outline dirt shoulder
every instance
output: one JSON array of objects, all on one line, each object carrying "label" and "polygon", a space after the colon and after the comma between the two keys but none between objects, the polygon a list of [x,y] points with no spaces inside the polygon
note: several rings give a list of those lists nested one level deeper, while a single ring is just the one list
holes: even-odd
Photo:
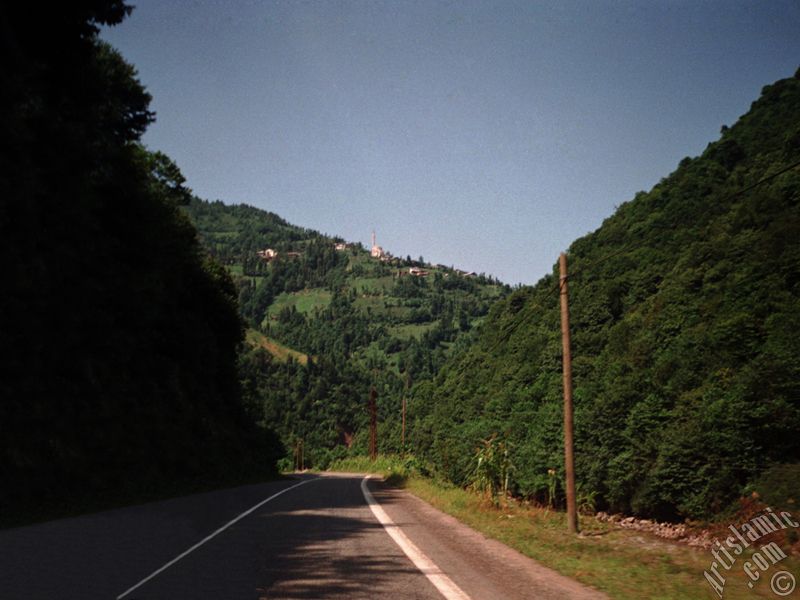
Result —
[{"label": "dirt shoulder", "polygon": [[582,600],[608,598],[605,594],[577,582],[547,567],[500,542],[487,537],[408,492],[377,481],[371,481],[370,487],[376,499],[396,524],[434,563],[474,599],[501,598],[509,600],[538,599],[548,600],[568,598]]}]

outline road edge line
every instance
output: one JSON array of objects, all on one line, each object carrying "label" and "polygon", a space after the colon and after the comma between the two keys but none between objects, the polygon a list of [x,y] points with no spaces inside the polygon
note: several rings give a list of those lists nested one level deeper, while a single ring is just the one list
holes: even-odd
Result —
[{"label": "road edge line", "polygon": [[368,489],[367,482],[372,476],[368,475],[361,480],[361,490],[368,504],[374,515],[390,536],[412,562],[428,579],[447,600],[471,600],[471,598],[407,537],[382,508]]},{"label": "road edge line", "polygon": [[307,479],[282,490],[265,499],[239,515],[176,557],[116,597],[116,600],[120,600],[176,563],[192,552],[200,547],[227,529],[265,504],[277,497],[291,490],[316,479]]}]

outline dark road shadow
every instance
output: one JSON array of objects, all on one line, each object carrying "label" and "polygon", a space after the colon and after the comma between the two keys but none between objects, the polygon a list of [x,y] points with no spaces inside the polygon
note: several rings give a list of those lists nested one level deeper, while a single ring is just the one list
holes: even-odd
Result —
[{"label": "dark road shadow", "polygon": [[222,535],[126,597],[131,600],[194,598],[273,600],[278,599],[371,599],[380,597],[434,599],[440,596],[390,538],[373,516],[363,497],[360,487],[361,477],[323,477],[276,499],[233,526]]}]

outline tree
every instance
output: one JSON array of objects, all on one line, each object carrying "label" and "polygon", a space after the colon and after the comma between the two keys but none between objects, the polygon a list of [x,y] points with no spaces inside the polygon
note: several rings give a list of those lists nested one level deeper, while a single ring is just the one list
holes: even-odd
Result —
[{"label": "tree", "polygon": [[114,0],[58,4],[46,9],[20,2],[1,7],[4,91],[0,99],[0,171],[4,192],[0,200],[0,253],[4,259],[4,292],[0,297],[0,352],[11,359],[0,364],[0,504],[6,512],[44,498],[126,487],[133,489],[199,477],[220,477],[249,468],[254,463],[250,448],[270,453],[268,435],[250,425],[241,403],[235,356],[243,333],[236,306],[236,291],[228,275],[202,252],[193,227],[179,208],[190,194],[176,165],[163,154],[147,152],[138,141],[154,115],[149,109],[150,97],[135,77],[135,70],[97,36],[99,24],[118,24],[131,8]]}]

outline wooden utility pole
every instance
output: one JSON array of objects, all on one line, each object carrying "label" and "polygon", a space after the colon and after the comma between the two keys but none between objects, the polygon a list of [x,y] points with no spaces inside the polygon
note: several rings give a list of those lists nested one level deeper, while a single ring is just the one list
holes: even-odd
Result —
[{"label": "wooden utility pole", "polygon": [[406,425],[407,396],[410,388],[410,373],[407,369],[406,374],[406,382],[405,391],[402,400],[402,419],[401,442],[402,452],[405,456],[406,445],[405,441]]},{"label": "wooden utility pole", "polygon": [[377,457],[377,417],[376,400],[377,392],[374,386],[372,386],[370,392],[369,400],[370,422],[370,444],[369,448],[371,461],[375,461]]},{"label": "wooden utility pole", "polygon": [[296,470],[300,471],[304,471],[304,455],[303,440],[299,438],[296,441],[294,452],[295,458],[295,466]]},{"label": "wooden utility pole", "polygon": [[406,399],[405,394],[402,399],[402,420],[401,441],[402,453],[405,454],[405,440],[406,418]]},{"label": "wooden utility pole", "polygon": [[561,327],[563,354],[564,421],[564,438],[567,506],[567,522],[569,532],[575,534],[578,530],[575,484],[573,434],[573,405],[571,359],[571,349],[568,302],[567,263],[566,253],[561,253],[559,261],[560,273],[560,293]]}]

